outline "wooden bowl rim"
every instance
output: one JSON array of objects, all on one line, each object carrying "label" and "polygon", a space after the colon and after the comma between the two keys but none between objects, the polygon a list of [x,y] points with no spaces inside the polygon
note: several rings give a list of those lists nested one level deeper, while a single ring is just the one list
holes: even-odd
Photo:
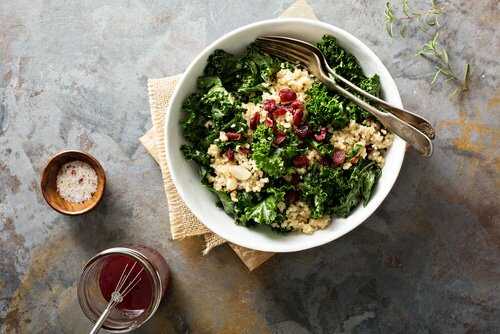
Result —
[{"label": "wooden bowl rim", "polygon": [[[94,209],[101,201],[103,197],[105,191],[106,183],[106,174],[104,169],[97,159],[89,153],[79,150],[63,150],[51,156],[42,171],[40,182],[40,188],[45,201],[51,208],[60,213],[66,215],[71,216],[75,216],[83,214],[88,212]],[[43,180],[48,176],[48,167],[57,159],[63,156],[71,153],[75,153],[80,154],[85,157],[85,159],[92,161],[102,173],[102,178],[97,172],[98,181],[102,181],[103,187],[103,191],[98,195],[99,197],[87,207],[83,209],[76,211],[70,211],[62,209],[54,205],[50,199],[47,194],[46,188],[43,184]]]}]

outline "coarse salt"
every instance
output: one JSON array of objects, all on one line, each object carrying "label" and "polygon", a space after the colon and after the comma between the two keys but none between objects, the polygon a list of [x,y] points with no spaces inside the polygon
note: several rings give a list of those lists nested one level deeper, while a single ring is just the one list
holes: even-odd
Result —
[{"label": "coarse salt", "polygon": [[84,201],[90,199],[97,189],[97,184],[98,180],[96,172],[89,164],[82,161],[74,161],[64,164],[59,170],[56,181],[57,189],[60,196],[67,201],[75,203],[79,203]]}]

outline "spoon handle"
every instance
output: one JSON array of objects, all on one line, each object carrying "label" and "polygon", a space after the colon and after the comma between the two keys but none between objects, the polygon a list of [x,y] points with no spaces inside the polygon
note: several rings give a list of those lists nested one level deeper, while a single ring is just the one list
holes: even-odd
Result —
[{"label": "spoon handle", "polygon": [[431,140],[435,138],[435,131],[429,121],[422,117],[404,109],[396,107],[377,97],[365,91],[354,84],[348,80],[341,76],[336,73],[328,66],[328,70],[329,74],[333,76],[334,79],[341,82],[374,104],[386,110],[419,130],[429,137]]},{"label": "spoon handle", "polygon": [[422,155],[428,157],[432,155],[433,147],[432,143],[429,137],[416,128],[391,113],[381,111],[338,85],[331,79],[325,75],[323,75],[320,80],[331,89],[333,89],[346,98],[352,101],[357,105],[370,113],[374,116],[389,130],[393,132],[411,145]]}]

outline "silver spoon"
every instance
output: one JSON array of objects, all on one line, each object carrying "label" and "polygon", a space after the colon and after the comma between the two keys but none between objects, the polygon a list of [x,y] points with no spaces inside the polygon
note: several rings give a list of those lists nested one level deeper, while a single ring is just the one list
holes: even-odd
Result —
[{"label": "silver spoon", "polygon": [[[325,58],[319,50],[311,44],[298,40],[281,36],[267,36],[256,39],[256,45],[267,53],[272,54],[293,62],[299,62],[306,66],[310,71],[314,75],[329,88],[336,91],[376,117],[384,126],[402,138],[415,148],[420,154],[427,157],[432,155],[433,148],[431,138],[434,138],[434,130],[428,121],[417,115],[391,105],[375,97],[361,89],[335,73],[328,65]],[[345,83],[356,91],[372,101],[379,105],[385,106],[390,112],[380,110],[338,85],[328,74],[330,74],[334,77]]]}]

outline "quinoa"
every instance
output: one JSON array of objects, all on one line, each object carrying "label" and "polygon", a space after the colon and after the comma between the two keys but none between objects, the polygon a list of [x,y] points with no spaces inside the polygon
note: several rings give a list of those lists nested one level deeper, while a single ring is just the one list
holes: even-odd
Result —
[{"label": "quinoa", "polygon": [[248,158],[246,154],[239,153],[235,153],[235,157],[234,161],[230,161],[226,156],[221,155],[218,146],[213,144],[209,146],[207,153],[212,157],[212,162],[211,166],[215,172],[215,176],[209,176],[208,181],[213,184],[214,189],[218,191],[224,190],[225,191],[231,192],[231,199],[235,202],[237,201],[236,194],[232,195],[233,192],[238,189],[248,192],[260,192],[261,190],[269,180],[262,171],[257,168],[254,160]]},{"label": "quinoa", "polygon": [[[335,148],[347,152],[358,151],[352,158],[343,164],[343,169],[349,169],[358,158],[367,158],[375,162],[381,167],[384,165],[384,154],[386,149],[390,147],[394,139],[394,135],[388,132],[380,126],[378,122],[374,121],[366,121],[362,124],[357,123],[353,120],[351,120],[348,126],[338,131],[334,131],[331,140],[331,142]],[[369,154],[367,150],[368,146],[372,150]]]},{"label": "quinoa", "polygon": [[[278,103],[281,102],[278,92],[284,88],[289,88],[297,94],[297,100],[304,102],[305,98],[305,94],[312,85],[314,81],[314,78],[306,69],[296,68],[292,71],[289,69],[281,69],[276,75],[276,80],[270,87],[269,93],[263,93],[263,100],[272,99]],[[293,114],[288,110],[284,115],[279,116],[275,119],[277,124],[289,130],[292,126]],[[304,117],[306,117],[306,110],[304,110]],[[261,122],[263,119],[262,114],[261,116]]]},{"label": "quinoa", "polygon": [[[274,93],[272,99],[277,97],[279,102],[279,95],[275,94],[281,89],[286,87],[291,89],[297,93],[297,99],[304,102],[305,94],[311,87],[314,81],[313,77],[307,70],[296,67],[292,72],[290,69],[281,69],[276,75],[276,81],[272,86]],[[264,93],[264,99],[266,96]]]},{"label": "quinoa", "polygon": [[280,224],[280,227],[308,234],[311,234],[318,230],[326,228],[330,224],[331,220],[330,216],[326,215],[318,219],[310,218],[310,208],[306,203],[299,201],[298,203],[292,204],[287,208],[286,213],[286,217],[284,221]]}]

